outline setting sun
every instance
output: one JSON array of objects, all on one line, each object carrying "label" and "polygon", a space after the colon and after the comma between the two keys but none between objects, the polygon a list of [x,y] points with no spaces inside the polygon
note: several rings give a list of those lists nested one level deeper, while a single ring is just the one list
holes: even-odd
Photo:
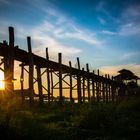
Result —
[{"label": "setting sun", "polygon": [[4,74],[1,70],[0,72],[0,90],[4,89],[5,85],[3,79],[4,81]]}]

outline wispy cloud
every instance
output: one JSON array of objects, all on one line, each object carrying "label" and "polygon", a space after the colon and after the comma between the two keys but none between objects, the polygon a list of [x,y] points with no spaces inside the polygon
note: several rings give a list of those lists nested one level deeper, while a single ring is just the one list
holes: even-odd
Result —
[{"label": "wispy cloud", "polygon": [[101,73],[108,74],[109,74],[113,76],[117,75],[119,70],[123,69],[127,69],[131,71],[136,74],[136,75],[140,77],[140,70],[139,72],[140,68],[140,64],[126,64],[124,65],[109,66],[104,66],[99,69],[103,72]]},{"label": "wispy cloud", "polygon": [[132,4],[130,5],[125,8],[124,9],[122,13],[122,16],[123,18],[129,20],[127,21],[131,21],[133,18],[133,22],[134,20],[138,21],[138,18],[140,21],[139,16],[140,18],[140,11],[139,13],[140,9],[140,4],[135,5],[137,4]]},{"label": "wispy cloud", "polygon": [[[109,18],[110,21],[114,22],[114,23],[119,23],[120,22],[120,19],[119,19],[113,16],[113,13],[110,12],[109,9],[106,8],[108,7],[108,3],[104,1],[101,1],[97,4],[96,9],[97,12],[100,12],[103,13],[106,17]],[[99,20],[100,20],[100,19]],[[101,19],[102,20],[102,19]],[[102,22],[102,21],[101,21]],[[104,21],[103,22],[104,22]]]},{"label": "wispy cloud", "polygon": [[132,22],[133,23],[128,23],[121,26],[120,28],[119,35],[125,36],[129,36],[140,35],[140,24]]},{"label": "wispy cloud", "polygon": [[131,4],[133,5],[130,5],[123,9],[121,17],[121,21],[122,21],[121,25],[120,25],[118,34],[124,36],[133,36],[140,35],[140,4],[134,5],[136,4]]},{"label": "wispy cloud", "polygon": [[[36,1],[32,6],[32,7],[36,7],[38,8],[38,12],[43,11],[45,14],[44,20],[39,23],[39,24],[32,26],[31,26],[24,24],[24,25],[20,23],[15,23],[7,21],[5,22],[11,25],[16,27],[18,38],[24,38],[28,35],[32,36],[33,40],[37,44],[34,49],[36,53],[41,54],[39,55],[45,54],[45,47],[49,47],[51,52],[54,54],[55,53],[61,52],[65,55],[67,56],[76,54],[82,52],[82,48],[78,47],[73,44],[69,43],[69,44],[64,40],[69,40],[69,42],[74,41],[79,42],[79,44],[84,42],[88,45],[93,45],[91,46],[97,47],[101,46],[102,41],[98,40],[94,31],[90,31],[85,28],[81,27],[58,10],[51,5],[50,8],[48,5],[46,8],[45,3],[43,6],[44,1],[39,2],[41,1],[36,0]],[[4,25],[8,27],[10,25],[5,24]],[[40,9],[36,6],[39,5]]]},{"label": "wispy cloud", "polygon": [[12,3],[8,0],[0,0],[0,4],[9,4]]},{"label": "wispy cloud", "polygon": [[111,35],[116,35],[117,33],[112,31],[106,30],[102,30],[101,34],[102,32],[102,34]]},{"label": "wispy cloud", "polygon": [[130,52],[125,54],[120,58],[123,60],[125,60],[132,59],[132,58],[140,55],[140,52]]},{"label": "wispy cloud", "polygon": [[106,20],[105,19],[101,17],[97,17],[97,18],[100,23],[100,24],[105,25],[106,24]]},{"label": "wispy cloud", "polygon": [[75,21],[70,20],[64,15],[58,11],[58,12],[51,8],[47,9],[45,9],[45,12],[50,15],[55,17],[56,21],[54,22],[50,22],[49,24],[53,25],[54,29],[53,28],[53,32],[55,36],[55,37],[60,38],[64,38],[62,39],[68,38],[77,40],[77,39],[81,41],[85,42],[91,45],[97,46],[97,47],[101,45],[101,41],[98,40],[95,34],[97,34],[93,31],[90,31],[82,27],[81,27],[75,23],[73,22]]}]

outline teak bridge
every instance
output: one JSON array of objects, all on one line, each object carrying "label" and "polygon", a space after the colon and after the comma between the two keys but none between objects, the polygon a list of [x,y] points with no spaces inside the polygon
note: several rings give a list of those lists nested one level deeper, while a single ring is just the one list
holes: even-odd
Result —
[{"label": "teak bridge", "polygon": [[[69,66],[62,64],[62,55],[60,52],[58,55],[58,62],[54,62],[49,59],[48,48],[46,48],[46,58],[33,54],[31,44],[31,38],[27,37],[28,52],[20,49],[19,47],[14,45],[14,28],[9,26],[9,43],[3,41],[0,45],[0,56],[2,56],[0,64],[0,68],[4,73],[5,88],[4,91],[5,94],[9,94],[11,95],[16,93],[21,95],[23,101],[28,96],[30,103],[33,103],[35,98],[39,99],[40,103],[44,103],[44,100],[49,103],[55,100],[54,93],[54,89],[58,88],[59,94],[58,101],[63,102],[65,94],[64,90],[67,89],[69,90],[69,101],[74,102],[73,92],[76,92],[77,98],[78,103],[87,102],[93,101],[102,102],[116,101],[118,94],[118,92],[121,88],[123,91],[125,84],[117,82],[114,78],[108,75],[100,76],[99,71],[95,74],[94,71],[90,72],[88,64],[86,64],[86,71],[83,67],[81,70],[79,58],[77,60],[78,68],[73,68],[70,60],[69,62]],[[21,62],[20,67],[21,67],[20,84],[20,90],[14,90],[14,82],[13,84],[14,76],[14,60]],[[24,90],[24,71],[28,72],[28,78],[29,88]],[[38,95],[34,91],[34,85],[37,81],[38,87]],[[55,75],[58,77],[58,81],[54,80],[53,75]],[[42,81],[42,77],[45,73],[45,78],[46,82]],[[35,69],[37,74],[37,78],[34,77]],[[46,92],[46,94],[43,94],[43,88]],[[41,84],[46,83],[46,87]],[[45,71],[41,72],[42,68]],[[66,87],[63,86],[65,82]],[[24,67],[28,67],[28,70]]]}]

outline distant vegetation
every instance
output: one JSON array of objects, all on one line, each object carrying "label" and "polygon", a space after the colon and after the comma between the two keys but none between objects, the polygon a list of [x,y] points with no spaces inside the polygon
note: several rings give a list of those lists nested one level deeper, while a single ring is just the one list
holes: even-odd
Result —
[{"label": "distant vegetation", "polygon": [[130,140],[134,139],[135,140],[139,140],[140,138],[139,129],[140,131],[140,99],[133,97],[131,99],[125,100],[120,103],[101,103],[79,104],[72,104],[65,102],[62,106],[58,103],[51,103],[51,105],[44,105],[40,106],[37,104],[31,106],[27,103],[21,104],[20,98],[14,98],[8,101],[4,100],[0,102],[0,140],[7,139],[37,139],[42,140],[40,139],[46,140],[44,139],[53,140]]}]

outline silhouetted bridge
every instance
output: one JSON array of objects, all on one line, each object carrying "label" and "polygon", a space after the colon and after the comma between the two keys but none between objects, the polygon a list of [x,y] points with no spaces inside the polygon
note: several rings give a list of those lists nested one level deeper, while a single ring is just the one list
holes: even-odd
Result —
[{"label": "silhouetted bridge", "polygon": [[[118,95],[118,90],[123,90],[125,85],[116,81],[115,81],[112,76],[111,79],[109,75],[105,75],[105,77],[99,75],[99,69],[97,74],[93,73],[95,72],[90,72],[88,64],[86,64],[86,70],[82,69],[81,70],[79,58],[77,58],[77,60],[78,68],[76,68],[72,67],[71,61],[69,61],[69,66],[62,64],[62,55],[60,52],[58,55],[58,62],[56,62],[49,60],[48,48],[46,48],[46,58],[41,57],[32,53],[31,41],[31,37],[27,37],[27,40],[28,52],[20,49],[19,47],[14,45],[14,31],[13,27],[9,27],[9,44],[5,41],[2,42],[4,43],[0,43],[0,54],[3,58],[1,60],[0,66],[4,65],[0,69],[4,72],[5,84],[5,94],[12,94],[16,93],[21,95],[23,100],[24,100],[25,96],[29,97],[31,103],[33,102],[35,97],[39,97],[40,104],[44,102],[44,98],[49,102],[53,101],[54,97],[54,91],[57,87],[55,86],[58,86],[59,94],[59,101],[62,102],[65,95],[64,92],[65,89],[69,89],[69,98],[72,103],[73,101],[73,95],[76,90],[78,102],[81,103],[86,101],[90,102],[91,100],[108,102],[109,101],[115,101]],[[21,73],[20,77],[21,89],[17,91],[18,90],[14,90],[13,79],[14,81],[14,62],[15,60],[20,61]],[[24,89],[24,71],[28,72],[29,89]],[[42,77],[45,73],[47,74],[46,81],[47,89],[42,83]],[[34,94],[34,85],[37,81],[38,85],[38,94]],[[34,66],[36,66],[37,78],[34,77],[34,70],[35,72]],[[53,75],[55,75],[58,77],[58,81],[54,80]],[[66,87],[62,86],[64,82],[68,86]],[[25,69],[25,65],[29,67],[29,70]],[[47,94],[43,94],[43,89],[45,89],[46,93]],[[41,69],[45,69],[43,73],[41,73]],[[65,79],[67,76],[67,80]],[[45,82],[44,80],[43,83]]]}]

